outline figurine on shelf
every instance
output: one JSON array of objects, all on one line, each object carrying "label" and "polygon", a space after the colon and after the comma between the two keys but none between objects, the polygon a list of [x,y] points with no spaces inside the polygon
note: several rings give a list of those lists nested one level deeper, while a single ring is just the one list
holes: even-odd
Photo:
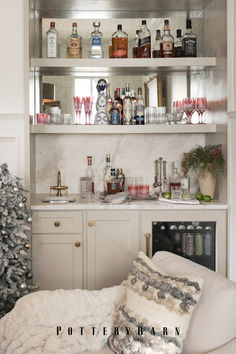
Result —
[{"label": "figurine on shelf", "polygon": [[97,114],[96,112],[95,120],[94,124],[108,124],[108,118],[106,112],[106,99],[105,92],[107,85],[107,84],[106,80],[102,79],[101,78],[98,82],[96,87],[98,91],[98,96],[96,104]]}]

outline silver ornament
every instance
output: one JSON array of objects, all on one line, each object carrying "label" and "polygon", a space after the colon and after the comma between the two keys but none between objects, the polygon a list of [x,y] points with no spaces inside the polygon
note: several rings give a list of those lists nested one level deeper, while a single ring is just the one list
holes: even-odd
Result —
[{"label": "silver ornament", "polygon": [[25,265],[23,265],[22,268],[24,270],[28,270],[28,267]]},{"label": "silver ornament", "polygon": [[24,207],[24,203],[21,202],[18,204],[19,208],[23,208]]},{"label": "silver ornament", "polygon": [[16,192],[20,190],[16,187],[15,187],[12,189]]},{"label": "silver ornament", "polygon": [[7,234],[6,230],[2,230],[1,233],[2,235],[6,235]]},{"label": "silver ornament", "polygon": [[33,278],[33,274],[31,272],[27,272],[25,275],[27,279],[32,279]]},{"label": "silver ornament", "polygon": [[29,223],[33,222],[32,221],[32,217],[30,216],[28,217],[27,217],[26,221]]},{"label": "silver ornament", "polygon": [[20,285],[20,289],[24,290],[25,288],[26,290],[27,284],[25,283],[21,283]]},{"label": "silver ornament", "polygon": [[22,201],[24,204],[27,200],[27,198],[25,197],[24,198],[23,196]]}]

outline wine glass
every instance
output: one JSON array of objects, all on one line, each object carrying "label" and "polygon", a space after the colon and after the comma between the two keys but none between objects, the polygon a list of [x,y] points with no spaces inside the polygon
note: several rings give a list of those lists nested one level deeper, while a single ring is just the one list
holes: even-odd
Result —
[{"label": "wine glass", "polygon": [[185,98],[182,103],[183,105],[184,112],[186,113],[187,119],[187,123],[185,124],[192,124],[191,119],[192,119],[192,115],[195,110],[195,100],[192,98]]},{"label": "wine glass", "polygon": [[[83,100],[83,98],[78,96],[73,96],[74,106],[76,114],[76,124],[81,124],[81,115]],[[78,113],[79,115],[79,121],[78,118]]]},{"label": "wine glass", "polygon": [[197,98],[196,101],[195,108],[198,114],[198,123],[201,124],[205,124],[203,117],[203,114],[207,108],[207,101],[206,97],[199,97],[201,98]]},{"label": "wine glass", "polygon": [[85,124],[89,124],[90,126],[91,122],[91,114],[92,110],[93,96],[85,96],[87,97],[83,97],[84,102],[85,114]]}]

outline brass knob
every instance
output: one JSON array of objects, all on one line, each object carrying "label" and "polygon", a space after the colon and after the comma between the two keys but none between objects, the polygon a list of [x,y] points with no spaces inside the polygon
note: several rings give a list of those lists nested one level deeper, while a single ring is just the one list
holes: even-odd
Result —
[{"label": "brass knob", "polygon": [[93,227],[94,226],[94,222],[93,221],[89,221],[88,224],[89,227]]},{"label": "brass knob", "polygon": [[81,244],[80,241],[76,241],[75,243],[75,247],[80,247]]},{"label": "brass knob", "polygon": [[60,222],[59,221],[55,221],[54,224],[55,227],[59,227],[60,226]]},{"label": "brass knob", "polygon": [[150,242],[151,234],[149,233],[145,233],[146,241],[146,254],[149,258],[150,256]]}]

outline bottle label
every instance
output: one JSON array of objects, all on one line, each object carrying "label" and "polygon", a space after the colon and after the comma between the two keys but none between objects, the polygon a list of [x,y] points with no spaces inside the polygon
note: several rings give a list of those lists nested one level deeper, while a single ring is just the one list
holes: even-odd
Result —
[{"label": "bottle label", "polygon": [[146,37],[141,39],[139,39],[139,57],[142,58],[150,58],[151,56],[151,36]]},{"label": "bottle label", "polygon": [[138,104],[137,102],[136,107],[136,115],[137,119],[139,117],[144,117],[144,105],[142,104]]},{"label": "bottle label", "polygon": [[107,101],[106,104],[106,110],[108,121],[110,117],[110,111],[112,107],[112,102],[111,101]]},{"label": "bottle label", "polygon": [[132,100],[132,119],[135,119],[136,117],[136,101]]},{"label": "bottle label", "polygon": [[163,49],[163,56],[166,57],[172,57],[173,55],[173,42],[169,41],[166,41],[162,43]]},{"label": "bottle label", "polygon": [[120,123],[120,114],[117,112],[112,111],[110,115],[110,123],[114,125],[119,125]]},{"label": "bottle label", "polygon": [[47,53],[47,57],[56,58],[57,56],[57,35],[54,33],[49,33],[48,36],[48,42]]},{"label": "bottle label", "polygon": [[130,122],[130,121],[132,117],[132,107],[131,100],[124,100],[123,103],[123,116],[124,122]]},{"label": "bottle label", "polygon": [[184,55],[187,56],[195,57],[196,56],[197,46],[197,42],[196,38],[186,38],[183,40],[184,44]]},{"label": "bottle label", "polygon": [[79,58],[81,57],[80,42],[80,38],[70,38],[68,42],[67,55],[68,57],[73,58]]},{"label": "bottle label", "polygon": [[112,54],[113,58],[127,58],[128,54],[128,40],[126,37],[123,37],[119,38],[112,38]]},{"label": "bottle label", "polygon": [[102,44],[102,43],[101,39],[102,41],[101,37],[92,37],[92,41],[91,42],[92,46],[101,46]]},{"label": "bottle label", "polygon": [[181,188],[185,190],[188,190],[189,188],[189,182],[188,178],[182,178],[181,181]]}]

